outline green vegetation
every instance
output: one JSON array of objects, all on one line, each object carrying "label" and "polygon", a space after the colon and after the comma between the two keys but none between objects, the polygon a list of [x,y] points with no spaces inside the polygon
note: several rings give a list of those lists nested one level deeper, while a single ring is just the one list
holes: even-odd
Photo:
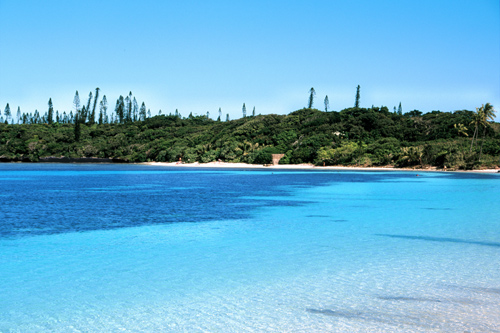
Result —
[{"label": "green vegetation", "polygon": [[[452,169],[472,169],[499,166],[500,144],[500,124],[493,122],[494,110],[490,103],[477,108],[476,112],[464,110],[449,112],[434,111],[426,114],[415,110],[403,114],[401,104],[396,112],[390,112],[386,106],[366,108],[354,107],[339,111],[324,112],[316,109],[306,108],[284,115],[258,115],[246,116],[246,106],[242,105],[244,118],[232,120],[221,121],[222,112],[219,108],[217,120],[210,119],[208,115],[182,117],[176,109],[175,114],[151,116],[143,102],[140,108],[132,93],[118,98],[114,112],[108,117],[106,96],[99,104],[98,121],[95,121],[97,100],[90,94],[87,104],[80,108],[80,99],[77,91],[74,100],[75,113],[56,113],[55,120],[51,99],[47,113],[42,116],[38,113],[27,115],[18,113],[16,124],[12,118],[8,104],[4,112],[7,121],[0,123],[0,161],[38,161],[42,158],[52,156],[74,158],[88,157],[111,158],[129,162],[157,161],[162,162],[209,162],[218,160],[259,164],[271,163],[271,154],[276,153],[286,154],[279,163],[288,164],[311,163],[318,165],[338,165],[416,167],[432,167]],[[308,104],[312,104],[314,95],[311,87]],[[359,85],[356,94],[356,104],[359,104]],[[326,97],[325,110],[329,110]],[[100,92],[96,88],[95,97]]]}]

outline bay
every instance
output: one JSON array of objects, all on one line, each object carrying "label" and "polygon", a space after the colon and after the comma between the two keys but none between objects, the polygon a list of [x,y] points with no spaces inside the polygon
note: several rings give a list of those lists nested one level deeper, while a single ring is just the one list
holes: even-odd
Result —
[{"label": "bay", "polygon": [[500,245],[499,176],[494,174],[442,173],[389,172],[305,171],[270,169],[228,169],[174,168],[134,165],[0,164],[0,332],[194,331],[223,332],[287,331],[308,332],[348,332],[389,331],[393,332],[464,331],[485,332],[500,331]]}]

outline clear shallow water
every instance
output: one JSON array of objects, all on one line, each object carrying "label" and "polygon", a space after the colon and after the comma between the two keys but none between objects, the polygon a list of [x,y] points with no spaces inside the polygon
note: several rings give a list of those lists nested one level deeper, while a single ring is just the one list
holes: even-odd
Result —
[{"label": "clear shallow water", "polygon": [[487,332],[500,331],[500,212],[497,201],[500,196],[500,176],[428,172],[417,178],[414,172],[352,172],[185,169],[156,168],[147,166],[0,164],[0,332],[168,331],[254,332],[259,331],[320,332],[396,332],[458,331]]}]

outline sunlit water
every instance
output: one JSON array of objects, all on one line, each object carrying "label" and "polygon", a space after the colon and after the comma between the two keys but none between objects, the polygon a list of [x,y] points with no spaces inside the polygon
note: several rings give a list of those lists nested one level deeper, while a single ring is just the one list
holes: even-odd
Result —
[{"label": "sunlit water", "polygon": [[366,172],[184,169],[129,165],[82,165],[0,164],[0,332],[116,332],[120,331],[217,332],[491,332],[500,331],[500,175],[434,173],[398,172]]}]

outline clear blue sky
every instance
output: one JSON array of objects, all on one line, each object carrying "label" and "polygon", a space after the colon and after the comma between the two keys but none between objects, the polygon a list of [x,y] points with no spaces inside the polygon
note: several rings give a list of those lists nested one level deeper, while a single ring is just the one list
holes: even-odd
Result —
[{"label": "clear blue sky", "polygon": [[361,86],[361,107],[386,105],[391,109],[401,102],[404,112],[416,109],[426,112],[434,110],[449,111],[460,109],[472,110],[489,101],[500,111],[500,6],[498,0],[424,0],[260,1],[52,1],[0,0],[0,110],[8,103],[14,113],[19,105],[22,112],[45,111],[50,96],[56,110],[71,110],[74,94],[77,89],[84,104],[91,90],[99,86],[113,110],[117,97],[131,91],[140,103],[144,101],[153,114],[174,112],[177,107],[184,117],[191,113],[200,115],[208,112],[215,118],[219,107],[232,118],[241,117],[241,107],[245,102],[249,113],[256,106],[256,112],[285,114],[306,106],[310,87],[314,87],[317,93],[315,107],[322,109],[325,95],[329,96],[331,109],[338,110],[353,106],[357,84]]}]

